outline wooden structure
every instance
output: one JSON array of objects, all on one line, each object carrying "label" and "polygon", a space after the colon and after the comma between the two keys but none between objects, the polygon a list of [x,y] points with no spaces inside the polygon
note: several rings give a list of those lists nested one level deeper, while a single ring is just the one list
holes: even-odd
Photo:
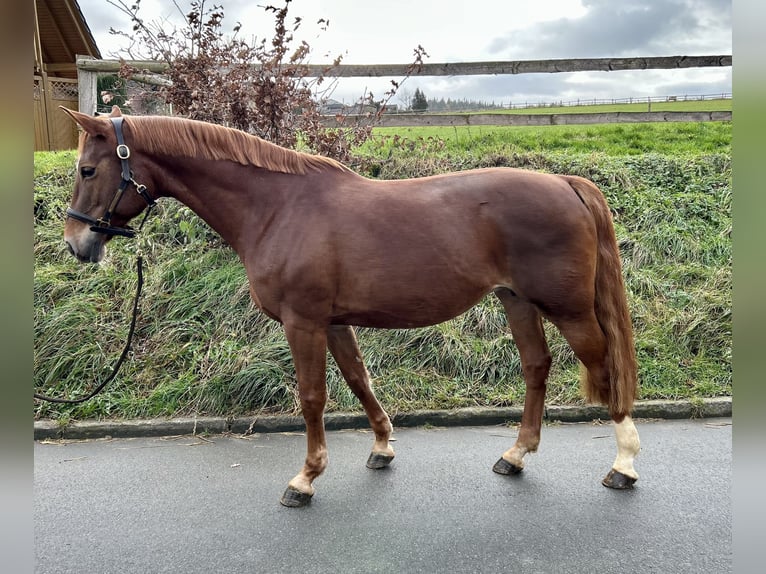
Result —
[{"label": "wooden structure", "polygon": [[[403,76],[410,72],[414,76],[502,75],[510,74],[551,73],[593,71],[615,71],[661,69],[676,69],[710,67],[732,67],[732,55],[714,55],[686,56],[680,55],[663,57],[602,58],[496,61],[453,63],[425,63],[410,70],[412,64],[399,64],[345,65],[329,66],[325,64],[308,65],[308,77],[317,76],[340,77],[392,77]],[[77,68],[86,72],[113,73],[119,70],[121,62],[111,60],[95,61],[85,58],[77,61]],[[129,61],[128,65],[144,72],[161,74],[167,70],[169,64],[159,61]]]},{"label": "wooden structure", "polygon": [[78,110],[78,86],[76,61],[79,56],[101,57],[100,52],[76,0],[34,0],[35,20],[34,41],[35,55],[33,83],[35,151],[70,149],[77,146],[77,131],[70,119],[58,110],[59,105]]},{"label": "wooden structure", "polygon": [[[651,122],[655,123],[670,122],[695,122],[732,121],[732,111],[702,111],[694,112],[672,111],[661,111],[659,112],[604,112],[539,114],[497,113],[447,113],[441,114],[427,113],[383,114],[376,125],[380,127],[466,126],[537,126]],[[334,116],[326,116],[322,121],[325,127],[336,128],[365,118],[351,115],[341,122]]]},{"label": "wooden structure", "polygon": [[[405,76],[409,71],[414,76],[441,76],[551,73],[593,71],[611,71],[716,67],[732,67],[732,55],[718,55],[616,58],[565,59],[455,63],[427,63],[413,70],[407,64],[341,65],[329,68],[325,65],[308,65],[308,76],[357,77]],[[384,115],[379,125],[384,127],[489,125],[507,126],[647,122],[731,121],[732,113],[728,111],[676,112],[647,112],[552,114],[501,114],[497,113],[459,114],[398,114]],[[79,74],[79,110],[89,114],[95,112],[97,104],[96,82],[99,74],[118,73],[122,62],[83,57],[76,60]],[[140,72],[134,79],[157,85],[169,85],[169,80],[161,75],[168,69],[167,63],[156,61],[131,61],[126,63]],[[322,121],[324,126],[333,128],[340,125],[332,110],[328,110]],[[359,120],[350,114],[344,121]]]}]

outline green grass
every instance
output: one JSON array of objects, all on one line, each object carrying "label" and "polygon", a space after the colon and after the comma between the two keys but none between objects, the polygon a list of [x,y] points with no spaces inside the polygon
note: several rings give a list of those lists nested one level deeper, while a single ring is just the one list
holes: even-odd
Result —
[{"label": "green grass", "polygon": [[572,106],[551,106],[528,108],[522,108],[506,110],[488,110],[484,112],[469,112],[472,113],[501,113],[524,114],[553,114],[631,112],[662,111],[694,112],[703,111],[709,112],[726,111],[732,111],[732,99],[727,99],[653,102],[650,104],[646,103],[605,104]]},{"label": "green grass", "polygon": [[[589,177],[602,188],[614,212],[636,336],[642,398],[700,398],[731,394],[731,124],[708,124],[636,125],[464,131],[451,143],[452,131],[441,132],[445,140],[419,132],[412,140],[402,128],[396,141],[391,137],[369,143],[361,151],[357,169],[377,177],[400,178],[497,164]],[[255,412],[295,412],[298,408],[290,353],[279,325],[257,312],[250,302],[244,271],[236,255],[184,206],[165,200],[145,229],[146,281],[133,351],[116,381],[102,394],[80,407],[35,403],[34,416],[65,420],[96,417],[147,417],[192,414],[238,415]],[[105,375],[119,354],[127,332],[131,300],[135,286],[134,241],[112,240],[108,259],[99,266],[80,265],[67,253],[62,240],[63,214],[71,194],[74,153],[35,153],[35,313],[34,385],[40,392],[74,396],[91,388],[92,380]],[[379,398],[390,412],[427,408],[522,405],[524,389],[518,355],[499,303],[491,296],[465,315],[431,328],[411,330],[359,330],[359,340]],[[578,366],[566,343],[550,325],[546,325],[554,361],[548,392],[549,404],[579,404]],[[329,410],[359,410],[358,403],[330,361],[328,370]]]},{"label": "green grass", "polygon": [[667,123],[615,124],[582,126],[574,125],[535,127],[469,126],[451,127],[375,128],[373,138],[359,150],[359,155],[377,158],[392,156],[402,147],[411,154],[436,158],[459,155],[461,161],[475,162],[481,158],[538,152],[542,153],[563,152],[571,154],[603,153],[612,156],[638,155],[653,153],[676,156],[690,154],[731,153],[731,122],[701,122],[696,123]]}]

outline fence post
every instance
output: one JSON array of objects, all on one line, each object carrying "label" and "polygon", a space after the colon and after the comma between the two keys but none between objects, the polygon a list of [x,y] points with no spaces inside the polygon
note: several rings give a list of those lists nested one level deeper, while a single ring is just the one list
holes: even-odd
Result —
[{"label": "fence post", "polygon": [[96,72],[86,71],[78,68],[78,107],[79,111],[87,114],[92,115],[96,112],[97,96],[97,79],[98,75]]}]

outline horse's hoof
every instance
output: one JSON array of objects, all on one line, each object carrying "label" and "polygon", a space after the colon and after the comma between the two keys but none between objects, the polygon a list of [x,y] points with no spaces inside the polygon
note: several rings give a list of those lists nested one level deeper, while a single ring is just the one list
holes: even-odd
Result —
[{"label": "horse's hoof", "polygon": [[605,487],[621,490],[632,489],[637,479],[628,476],[612,468],[602,481],[602,483]]},{"label": "horse's hoof", "polygon": [[279,501],[283,506],[290,507],[302,507],[307,505],[311,501],[312,495],[297,490],[291,487],[288,487]]},{"label": "horse's hoof", "polygon": [[379,453],[371,453],[366,463],[366,467],[372,469],[382,469],[388,467],[390,463],[394,457],[393,455],[387,455]]},{"label": "horse's hoof", "polygon": [[496,473],[504,475],[513,475],[517,474],[522,471],[523,467],[520,467],[509,462],[502,458],[500,458],[495,464],[492,469]]}]

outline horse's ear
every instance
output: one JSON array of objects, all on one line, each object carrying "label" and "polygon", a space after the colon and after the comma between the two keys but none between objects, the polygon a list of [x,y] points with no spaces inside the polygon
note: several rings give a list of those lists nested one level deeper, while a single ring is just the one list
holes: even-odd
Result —
[{"label": "horse's ear", "polygon": [[113,105],[109,117],[121,117],[122,115],[119,106],[115,105]]},{"label": "horse's ear", "polygon": [[69,109],[63,106],[58,107],[68,114],[75,122],[81,126],[84,131],[93,136],[100,135],[105,135],[109,130],[108,122],[104,122],[103,118],[100,118]]}]

